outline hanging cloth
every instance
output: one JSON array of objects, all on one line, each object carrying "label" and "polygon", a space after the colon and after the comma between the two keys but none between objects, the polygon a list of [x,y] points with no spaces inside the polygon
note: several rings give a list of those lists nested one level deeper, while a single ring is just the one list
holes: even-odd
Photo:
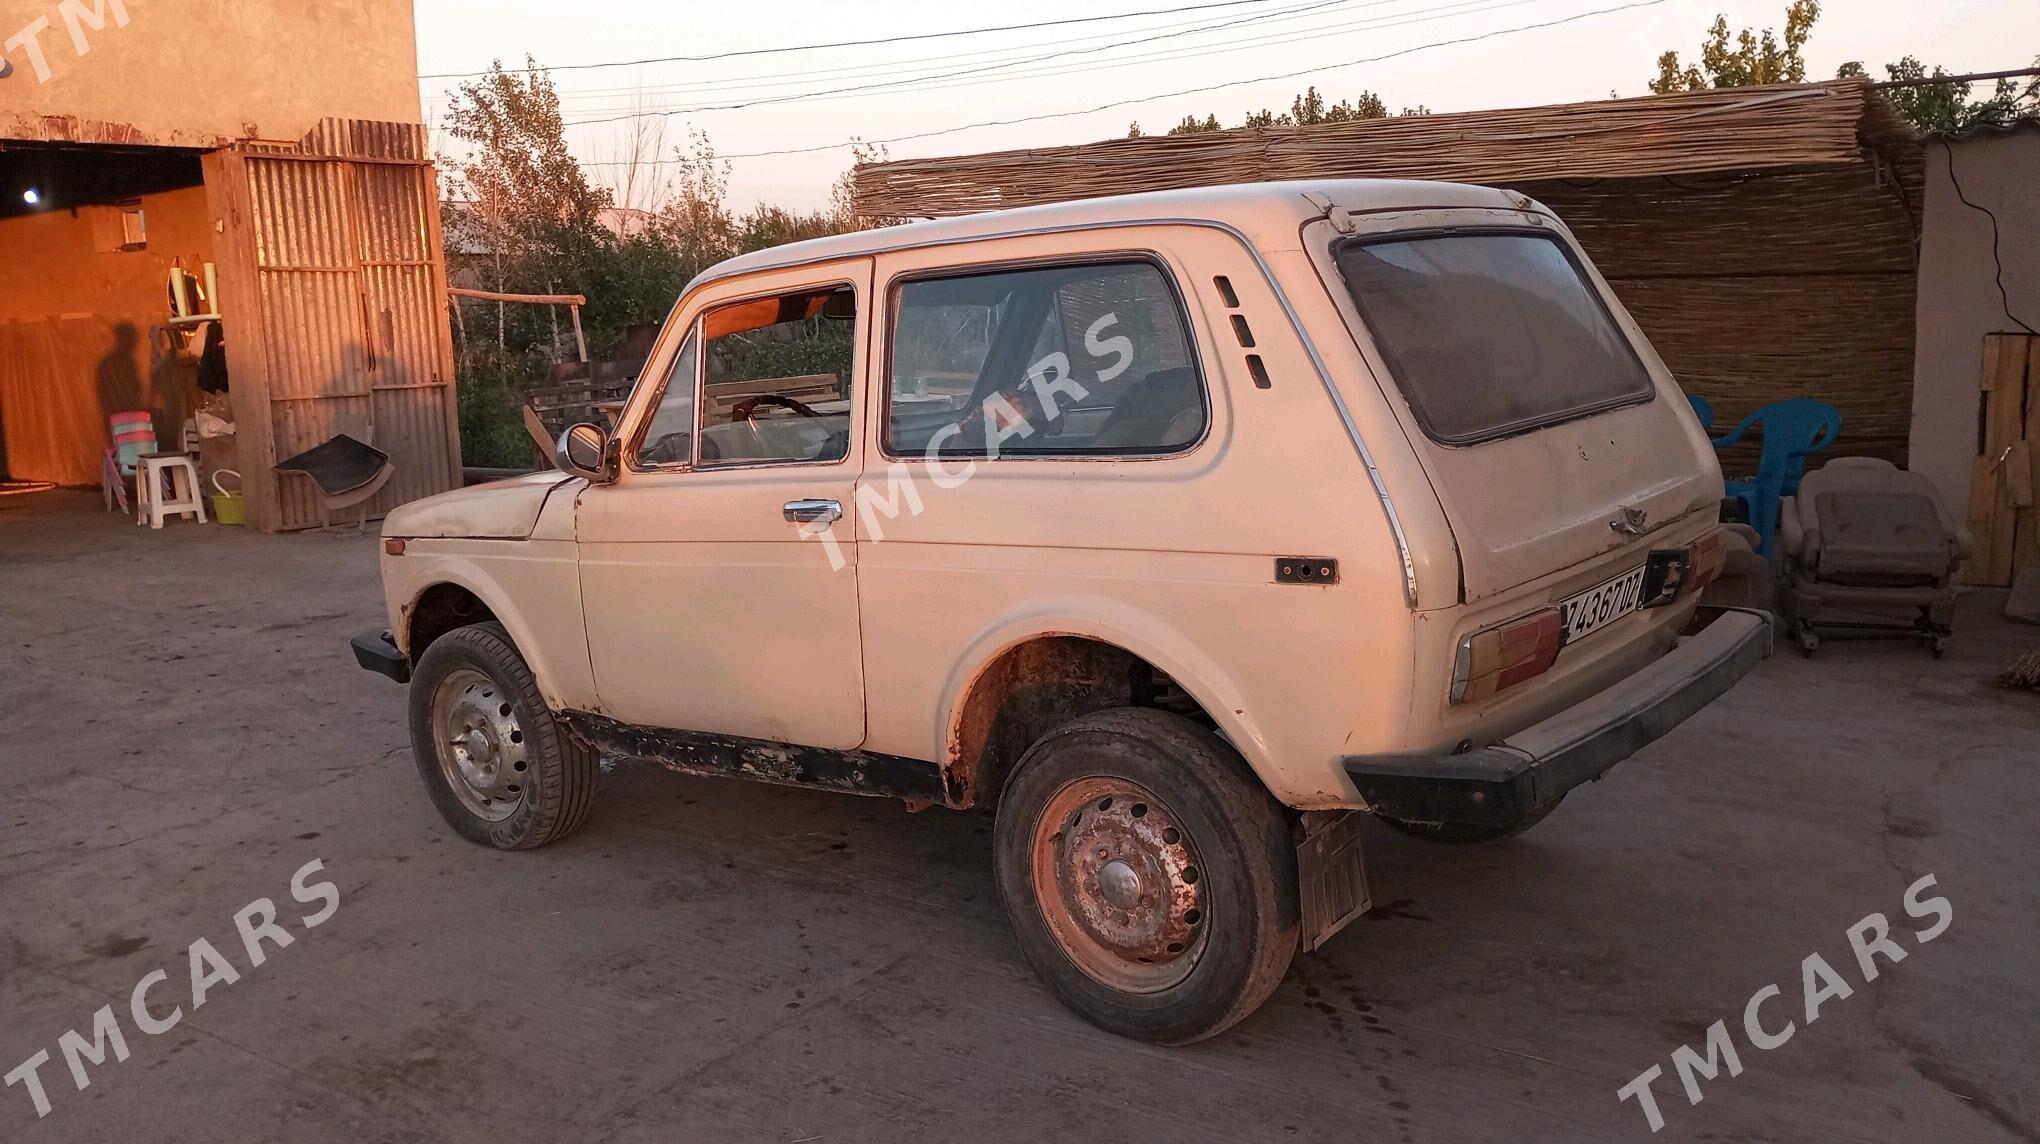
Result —
[{"label": "hanging cloth", "polygon": [[206,325],[197,375],[197,383],[200,389],[208,393],[220,394],[228,392],[229,384],[222,326],[221,322],[213,321]]}]

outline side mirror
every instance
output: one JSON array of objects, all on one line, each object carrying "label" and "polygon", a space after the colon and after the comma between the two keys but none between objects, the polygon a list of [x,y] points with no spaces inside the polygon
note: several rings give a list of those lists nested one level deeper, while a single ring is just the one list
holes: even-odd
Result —
[{"label": "side mirror", "polygon": [[601,426],[587,422],[571,425],[559,438],[555,454],[558,467],[564,472],[587,479],[595,483],[608,483],[615,480],[618,472],[617,443]]}]

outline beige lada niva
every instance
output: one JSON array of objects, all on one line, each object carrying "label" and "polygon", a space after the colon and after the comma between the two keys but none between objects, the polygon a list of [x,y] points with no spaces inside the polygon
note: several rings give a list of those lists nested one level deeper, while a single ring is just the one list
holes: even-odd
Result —
[{"label": "beige lada niva", "polygon": [[1445,842],[1478,842],[1514,834],[1729,688],[1770,650],[1768,617],[1700,602],[1724,564],[1721,470],[1684,394],[1558,218],[1519,193],[1443,183],[1323,180],[1149,193],[903,225],[788,245],[723,262],[687,287],[614,425],[577,424],[560,437],[556,470],[430,498],[388,515],[382,561],[389,629],[354,640],[360,663],[408,684],[416,760],[433,803],[463,837],[507,850],[543,845],[583,824],[604,752],[723,775],[996,813],[992,862],[1021,951],[1065,1004],[1114,1033],[1175,1044],[1213,1035],[1256,1009],[1291,963],[1368,908],[1359,816]]}]

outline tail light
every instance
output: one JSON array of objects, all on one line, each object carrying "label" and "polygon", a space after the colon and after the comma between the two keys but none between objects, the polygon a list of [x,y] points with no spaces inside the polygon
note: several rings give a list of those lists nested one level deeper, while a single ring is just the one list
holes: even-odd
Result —
[{"label": "tail light", "polygon": [[1453,703],[1475,702],[1548,671],[1554,665],[1563,641],[1564,626],[1560,609],[1551,607],[1462,638],[1455,661],[1451,697]]}]

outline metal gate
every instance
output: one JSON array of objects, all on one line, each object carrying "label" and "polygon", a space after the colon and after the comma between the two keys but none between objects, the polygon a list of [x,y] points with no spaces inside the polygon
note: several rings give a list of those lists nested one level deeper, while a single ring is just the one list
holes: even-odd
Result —
[{"label": "metal gate", "polygon": [[423,126],[328,119],[299,145],[245,144],[207,156],[206,175],[214,216],[223,222],[216,247],[238,437],[252,521],[265,530],[303,528],[319,522],[319,508],[298,481],[279,486],[270,466],[344,432],[370,434],[370,443],[391,456],[397,472],[369,508],[371,514],[460,485],[458,423],[435,173],[426,156]]}]

